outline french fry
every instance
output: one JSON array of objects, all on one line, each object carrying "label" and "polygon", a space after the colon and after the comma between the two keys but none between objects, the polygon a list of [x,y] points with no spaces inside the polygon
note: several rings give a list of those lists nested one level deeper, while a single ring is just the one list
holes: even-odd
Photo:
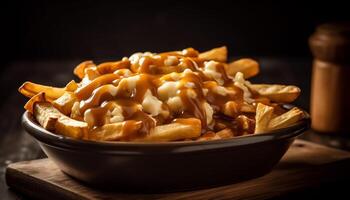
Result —
[{"label": "french fry", "polygon": [[83,87],[80,88],[75,91],[75,94],[78,99],[84,99],[88,98],[92,91],[97,88],[103,85],[108,84],[115,80],[119,78],[121,76],[114,74],[106,74],[101,76],[100,76],[92,81],[88,84]]},{"label": "french fry", "polygon": [[188,139],[199,137],[201,133],[201,123],[199,119],[193,118],[189,118],[185,119],[181,119],[181,122],[174,122],[169,124],[157,126],[144,138],[136,139],[138,141],[172,141]]},{"label": "french fry", "polygon": [[226,62],[227,60],[227,48],[226,46],[222,46],[222,47],[215,48],[205,52],[199,54],[199,58],[203,60],[213,60],[221,62]]},{"label": "french fry", "polygon": [[[137,132],[141,127],[143,122],[139,121],[138,122],[131,120],[127,121],[108,124],[106,124],[102,126],[95,129],[89,133],[88,139],[100,141],[113,141],[122,140],[128,137],[127,133],[128,134]],[[123,131],[125,126],[127,125],[125,124],[130,122],[134,123],[133,124],[133,126],[128,127],[133,129],[132,130],[128,130],[128,132]]]},{"label": "french fry", "polygon": [[80,121],[75,120],[68,117],[63,114],[52,105],[51,103],[47,102],[38,102],[34,104],[34,115],[35,119],[39,122],[41,126],[48,130],[53,131],[58,134],[59,134],[75,138],[82,138],[86,136],[88,131],[88,127],[87,123]]},{"label": "french fry", "polygon": [[272,130],[283,128],[287,127],[292,125],[303,118],[304,116],[304,112],[299,109],[295,107],[293,108],[287,112],[272,119],[269,123],[269,129]]},{"label": "french fry", "polygon": [[260,103],[259,102],[256,109],[255,124],[256,122],[255,129],[255,133],[263,133],[267,131],[269,131],[269,123],[272,117],[274,108]]},{"label": "french fry", "polygon": [[69,116],[71,112],[73,104],[75,103],[77,99],[76,98],[74,94],[75,93],[69,92],[65,92],[62,96],[53,101],[52,104],[58,109],[65,115]]},{"label": "french fry", "polygon": [[122,61],[112,62],[108,62],[102,63],[97,66],[97,69],[100,74],[104,74],[111,73],[119,69],[129,68],[130,66],[130,61],[128,60],[120,60]]},{"label": "french fry", "polygon": [[245,79],[250,78],[258,74],[259,72],[259,65],[255,60],[246,58],[243,58],[225,65],[226,73],[231,76],[234,77],[237,72],[242,72],[244,76]]},{"label": "french fry", "polygon": [[225,139],[232,138],[234,135],[233,131],[231,129],[227,128],[224,129],[219,131],[215,133],[214,132],[210,132],[203,134],[198,138],[195,140],[200,141],[205,141],[212,140]]},{"label": "french fry", "polygon": [[300,93],[300,89],[297,87],[292,85],[288,85],[268,84],[252,84],[248,85],[248,87],[253,90],[257,92],[262,96],[267,97],[272,101],[282,103],[288,103],[292,102],[298,97]]},{"label": "french fry", "polygon": [[39,93],[30,98],[24,106],[24,107],[28,112],[33,113],[34,111],[34,104],[37,102],[45,102],[47,101],[45,95],[44,91]]},{"label": "french fry", "polygon": [[76,66],[73,73],[81,79],[85,76],[85,69],[91,67],[95,66],[94,62],[90,60],[86,61],[85,61]]},{"label": "french fry", "polygon": [[60,88],[42,85],[30,82],[26,82],[19,88],[19,92],[26,96],[30,98],[37,94],[41,92],[45,92],[45,96],[48,101],[52,101],[58,98],[64,94],[65,90],[64,88]]},{"label": "french fry", "polygon": [[65,90],[69,92],[73,92],[78,89],[78,84],[73,80],[71,81],[66,85]]},{"label": "french fry", "polygon": [[199,137],[195,139],[197,140],[195,141],[205,141],[214,140],[218,137],[216,137],[216,133],[214,132],[208,132],[203,134]]},{"label": "french fry", "polygon": [[55,126],[58,119],[60,116],[58,111],[54,109],[51,109],[51,104],[47,102],[43,102],[39,103],[38,102],[34,104],[34,109],[33,113],[36,119],[39,123],[41,126],[50,131],[54,131],[55,130]]},{"label": "french fry", "polygon": [[224,129],[220,131],[219,131],[216,133],[216,137],[219,139],[225,139],[232,138],[234,135],[233,131],[231,129],[227,128],[225,129]]}]

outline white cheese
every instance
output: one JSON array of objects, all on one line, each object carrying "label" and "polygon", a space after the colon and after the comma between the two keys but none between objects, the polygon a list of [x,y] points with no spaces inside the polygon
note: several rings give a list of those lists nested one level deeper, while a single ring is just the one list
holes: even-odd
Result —
[{"label": "white cheese", "polygon": [[153,96],[151,91],[149,90],[147,90],[144,97],[142,104],[142,107],[143,111],[144,111],[152,115],[152,116],[156,116],[160,114],[163,111],[162,106],[162,101],[160,101],[157,97]]},{"label": "white cheese", "polygon": [[[110,96],[115,96],[117,93],[117,88],[116,87],[112,85],[108,85],[108,92],[112,95]],[[102,85],[101,87],[103,87]]]},{"label": "white cheese", "polygon": [[135,53],[129,57],[129,59],[131,63],[131,64],[135,64],[138,63],[140,58],[141,58],[143,54],[139,52],[137,53]]},{"label": "white cheese", "polygon": [[124,117],[122,113],[123,113],[122,107],[118,105],[116,105],[112,111],[111,114],[110,123],[113,123],[120,122],[124,121]]},{"label": "white cheese", "polygon": [[215,80],[219,85],[223,85],[224,84],[224,80],[222,78],[222,74],[216,71],[216,67],[219,63],[215,61],[209,61],[204,63],[204,69],[203,73],[209,78],[211,78]]},{"label": "white cheese", "polygon": [[169,66],[173,66],[177,64],[178,62],[178,58],[175,56],[168,56],[164,61],[164,65]]},{"label": "white cheese", "polygon": [[138,75],[134,76],[130,76],[132,77],[123,78],[120,82],[119,85],[124,86],[125,84],[127,85],[127,89],[130,91],[132,91],[136,86],[137,82],[140,78],[140,76]]},{"label": "white cheese", "polygon": [[95,123],[95,119],[91,112],[91,109],[87,109],[84,113],[84,120],[90,127]]},{"label": "white cheese", "polygon": [[182,111],[183,109],[183,104],[181,98],[178,96],[174,96],[176,97],[172,97],[167,100],[167,102],[166,102],[169,107],[169,109],[173,112],[178,113]]},{"label": "white cheese", "polygon": [[170,82],[166,81],[159,87],[158,87],[157,91],[159,98],[163,100],[167,100],[167,99],[176,95],[178,87],[178,82]]},{"label": "white cheese", "polygon": [[202,91],[204,95],[204,96],[208,96],[207,95],[209,91],[207,88],[203,88],[205,89],[202,89]]},{"label": "white cheese", "polygon": [[181,78],[179,73],[173,72],[171,74],[170,72],[170,77],[175,81],[177,81]]},{"label": "white cheese", "polygon": [[191,74],[194,72],[190,69],[185,69],[182,74],[182,77],[186,76],[187,74]]},{"label": "white cheese", "polygon": [[207,124],[210,124],[212,122],[213,118],[213,114],[214,112],[212,107],[206,102],[204,103],[204,107],[206,114],[206,118]]},{"label": "white cheese", "polygon": [[186,82],[184,86],[187,88],[194,88],[195,86],[196,85],[192,82]]},{"label": "white cheese", "polygon": [[226,96],[227,94],[228,93],[226,88],[221,86],[218,86],[214,88],[215,93],[216,93],[222,96]]},{"label": "white cheese", "polygon": [[245,81],[243,73],[239,72],[237,72],[234,78],[234,85],[238,87],[243,90],[243,92],[244,100],[249,103],[252,103],[253,101],[254,100],[250,98],[251,96],[251,94],[247,86],[246,85],[250,83],[246,81]]}]

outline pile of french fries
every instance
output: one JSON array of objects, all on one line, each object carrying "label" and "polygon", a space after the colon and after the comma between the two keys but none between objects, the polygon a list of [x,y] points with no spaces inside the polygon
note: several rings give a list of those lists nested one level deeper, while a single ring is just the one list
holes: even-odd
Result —
[{"label": "pile of french fries", "polygon": [[74,69],[74,73],[81,80],[77,82],[72,80],[65,87],[61,88],[42,85],[30,82],[26,82],[19,88],[19,92],[30,98],[24,107],[28,112],[32,113],[37,122],[44,128],[57,134],[79,139],[99,141],[197,141],[223,139],[246,135],[267,133],[277,129],[289,127],[305,117],[303,111],[295,107],[290,110],[285,110],[281,105],[292,102],[300,95],[300,88],[291,85],[253,84],[246,80],[259,73],[259,65],[255,60],[246,58],[227,63],[227,48],[224,46],[200,53],[191,47],[180,51],[167,52],[158,54],[149,52],[137,53],[114,62],[105,62],[98,65],[91,61],[82,62]]}]

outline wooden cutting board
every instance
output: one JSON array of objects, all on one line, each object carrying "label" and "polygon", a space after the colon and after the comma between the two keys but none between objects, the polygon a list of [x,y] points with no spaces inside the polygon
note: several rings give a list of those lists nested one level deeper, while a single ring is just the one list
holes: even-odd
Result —
[{"label": "wooden cutting board", "polygon": [[192,191],[172,193],[154,194],[129,194],[114,192],[106,192],[87,187],[83,185],[61,172],[54,163],[47,159],[20,162],[9,165],[6,172],[7,185],[12,188],[30,197],[37,199],[85,199],[89,200],[96,199],[124,199],[128,200],[135,199],[218,199],[265,199],[274,197],[312,187],[324,183],[328,183],[343,180],[350,180],[350,152],[343,151],[300,140],[296,140],[277,166],[268,174],[262,177],[235,184],[207,189]]}]

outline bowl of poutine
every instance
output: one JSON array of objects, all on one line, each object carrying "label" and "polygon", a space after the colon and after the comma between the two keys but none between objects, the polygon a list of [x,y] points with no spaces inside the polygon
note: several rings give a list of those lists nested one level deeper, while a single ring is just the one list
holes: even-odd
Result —
[{"label": "bowl of poutine", "polygon": [[192,48],[164,53],[137,53],[117,61],[97,64],[91,61],[82,62],[74,70],[80,81],[71,80],[65,87],[52,87],[26,81],[18,90],[30,99],[24,107],[27,111],[23,114],[22,123],[27,132],[37,139],[44,152],[54,161],[63,172],[85,183],[106,189],[151,192],[159,192],[189,189],[226,184],[263,175],[270,171],[275,164],[280,160],[296,136],[308,129],[310,121],[309,115],[301,109],[290,105],[300,94],[300,90],[297,86],[274,84],[253,84],[246,80],[259,73],[259,65],[254,59],[245,58],[227,63],[227,47],[220,47],[201,53]]}]

